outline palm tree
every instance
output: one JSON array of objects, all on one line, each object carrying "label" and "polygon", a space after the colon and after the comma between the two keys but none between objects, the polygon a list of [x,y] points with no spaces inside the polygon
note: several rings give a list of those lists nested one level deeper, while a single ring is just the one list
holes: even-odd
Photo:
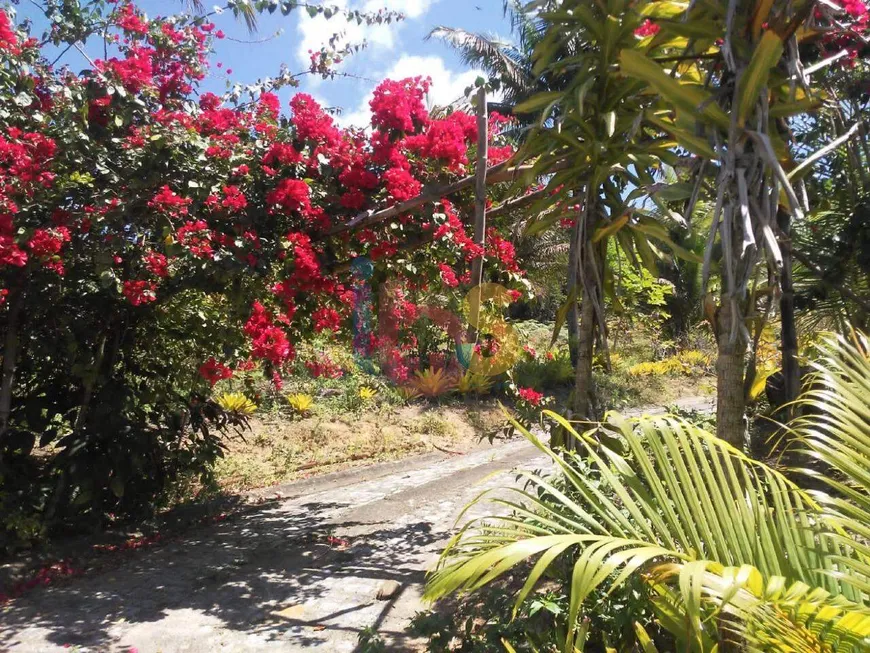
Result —
[{"label": "palm tree", "polygon": [[[546,194],[532,209],[541,213],[529,226],[527,233],[541,233],[555,227],[566,212],[553,209],[561,205],[579,205],[570,217],[575,220],[569,263],[567,310],[579,304],[581,312],[578,331],[575,388],[571,414],[579,418],[595,418],[592,381],[593,354],[597,345],[607,358],[604,304],[607,241],[614,238],[627,258],[656,274],[657,241],[678,252],[665,227],[636,201],[644,197],[661,208],[661,214],[679,223],[683,220],[648,190],[655,187],[663,158],[678,159],[652,131],[641,129],[642,118],[652,100],[637,93],[642,86],[634,80],[614,75],[620,50],[636,46],[635,32],[644,20],[634,8],[618,0],[591,5],[583,0],[537,3],[541,11],[535,17],[538,34],[533,55],[532,75],[548,80],[548,91],[539,92],[514,108],[517,114],[528,114],[534,121],[518,157],[532,162],[532,174],[547,181]],[[555,328],[561,328],[565,312],[560,311]]]},{"label": "palm tree", "polygon": [[504,41],[494,36],[486,35],[446,26],[438,26],[431,30],[426,39],[434,38],[444,42],[458,52],[463,63],[471,67],[483,69],[489,76],[491,81],[497,81],[505,103],[514,104],[521,102],[537,92],[548,90],[546,80],[533,73],[532,56],[535,46],[542,36],[541,21],[533,19],[524,9],[520,0],[505,0],[504,11],[511,19],[512,33],[518,38],[516,43]]},{"label": "palm tree", "polygon": [[791,477],[747,456],[724,440],[673,417],[626,419],[614,414],[599,428],[581,434],[555,413],[546,414],[574,435],[582,448],[579,453],[554,452],[521,427],[527,438],[552,459],[558,474],[550,476],[521,471],[522,485],[477,499],[493,503],[495,514],[468,522],[446,548],[436,571],[429,578],[426,595],[432,600],[457,591],[473,591],[518,568],[524,561],[537,557],[516,600],[519,607],[546,574],[559,577],[570,592],[564,652],[572,652],[579,636],[577,626],[592,591],[619,592],[631,578],[641,580],[660,625],[677,638],[679,650],[710,651],[736,643],[753,651],[865,651],[870,644],[870,417],[865,398],[870,395],[870,341],[857,334],[852,341],[830,335],[820,347],[813,387],[802,399],[806,415],[792,424],[793,445],[807,465]]}]

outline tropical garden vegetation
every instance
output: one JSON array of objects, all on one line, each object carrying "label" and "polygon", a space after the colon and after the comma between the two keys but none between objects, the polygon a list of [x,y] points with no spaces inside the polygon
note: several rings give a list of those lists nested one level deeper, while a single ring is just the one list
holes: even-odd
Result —
[{"label": "tropical garden vegetation", "polygon": [[[516,110],[534,114],[536,122],[520,150],[547,179],[551,198],[561,193],[581,201],[571,267],[582,310],[573,413],[545,413],[553,431],[569,435],[570,448],[553,449],[517,422],[516,426],[554,461],[556,474],[521,473],[521,483],[491,497],[492,515],[468,522],[447,547],[427,589],[431,598],[498,585],[497,595],[513,587],[512,615],[520,624],[457,631],[429,629],[434,648],[451,637],[509,650],[867,650],[870,633],[866,576],[866,481],[868,348],[866,338],[850,329],[867,326],[866,267],[862,264],[852,211],[860,212],[865,119],[855,79],[862,79],[867,7],[862,4],[614,2],[588,3],[567,1],[513,6],[532,20],[538,36],[525,56],[533,73],[568,77],[564,88],[532,89]],[[717,340],[717,435],[677,417],[625,419],[614,413],[590,428],[569,419],[597,417],[581,393],[589,388],[593,347],[606,356],[607,344],[608,238],[628,257],[657,270],[652,236],[660,236],[689,274],[700,265],[704,311]],[[766,382],[792,420],[777,436],[767,462],[747,457],[746,402],[765,379],[758,365],[765,328],[777,321],[782,371]],[[812,340],[820,327],[842,331],[843,336],[826,335],[813,351],[810,370],[800,365],[799,339]],[[829,219],[852,233],[840,267],[827,258],[836,241]],[[485,55],[481,41],[442,30],[459,47]],[[677,228],[706,234],[704,245],[694,241],[673,238]],[[479,621],[480,606],[465,604]]]},{"label": "tropical garden vegetation", "polygon": [[[484,72],[462,107],[427,107],[425,77],[382,81],[373,92],[369,128],[344,128],[308,94],[296,93],[285,112],[276,93],[306,73],[329,79],[353,47],[312,52],[310,69],[294,75],[285,70],[220,95],[203,91],[213,43],[223,37],[217,14],[198,5],[152,20],[126,0],[42,0],[35,3],[49,27],[39,35],[10,8],[0,10],[0,336],[0,529],[9,548],[72,529],[140,518],[172,505],[185,483],[209,487],[230,436],[262,406],[302,420],[341,393],[340,411],[364,411],[375,405],[498,395],[508,406],[509,425],[552,459],[552,472],[530,473],[491,498],[492,515],[462,526],[428,581],[429,598],[489,596],[443,617],[420,615],[432,650],[694,650],[861,651],[870,647],[870,505],[870,352],[870,223],[867,212],[868,7],[860,0],[545,0],[504,2],[514,28],[512,43],[442,25],[431,32]],[[657,376],[697,378],[715,376],[716,417],[627,418],[609,412],[629,383],[652,384]],[[299,12],[371,23],[399,20],[401,15],[278,0],[232,0],[223,8],[254,28],[261,12]],[[78,72],[57,63],[71,50],[89,63]],[[651,355],[627,361],[639,340]]]}]

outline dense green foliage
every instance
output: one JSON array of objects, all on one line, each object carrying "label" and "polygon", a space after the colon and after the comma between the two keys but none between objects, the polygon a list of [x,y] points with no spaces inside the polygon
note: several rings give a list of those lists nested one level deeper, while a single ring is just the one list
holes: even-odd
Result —
[{"label": "dense green foliage", "polygon": [[[710,650],[723,639],[746,642],[754,650],[795,650],[788,647],[835,645],[842,651],[863,651],[870,635],[870,609],[866,608],[868,547],[864,538],[870,521],[867,503],[870,433],[863,397],[870,388],[870,357],[866,338],[851,343],[831,337],[820,348],[813,388],[801,401],[808,414],[792,424],[790,434],[803,460],[824,462],[825,468],[796,470],[789,476],[752,459],[688,422],[673,417],[625,419],[614,413],[602,427],[581,434],[552,412],[548,415],[578,441],[578,452],[552,451],[527,430],[524,435],[552,459],[559,473],[553,476],[522,472],[524,486],[508,488],[508,496],[489,499],[497,512],[468,523],[447,547],[440,566],[429,581],[428,595],[435,598],[458,590],[475,590],[493,582],[528,559],[536,559],[516,597],[514,615],[543,579],[555,580],[570,599],[563,619],[560,649],[570,653],[590,634],[581,619],[598,613],[597,590],[628,600],[638,589],[625,583],[634,577],[647,586],[628,617],[653,630],[647,609],[654,611],[657,625],[690,650]],[[809,477],[825,486],[820,490],[803,490]],[[615,636],[614,632],[594,631],[594,638]]]}]

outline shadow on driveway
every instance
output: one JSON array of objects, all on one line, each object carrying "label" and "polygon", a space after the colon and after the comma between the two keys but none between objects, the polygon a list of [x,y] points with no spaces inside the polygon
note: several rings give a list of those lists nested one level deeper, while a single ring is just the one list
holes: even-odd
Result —
[{"label": "shadow on driveway", "polygon": [[[202,651],[215,649],[204,640],[216,628],[253,637],[251,642],[265,646],[277,640],[295,648],[321,647],[336,636],[354,641],[361,626],[382,622],[393,603],[375,600],[376,587],[388,579],[405,586],[423,582],[418,553],[437,540],[428,522],[418,521],[401,526],[378,523],[344,522],[334,518],[351,504],[327,503],[280,504],[276,501],[249,508],[227,521],[194,531],[182,539],[126,558],[118,566],[36,591],[10,604],[0,615],[0,650],[20,651],[41,650],[47,641],[57,646],[76,645],[96,650],[118,649],[121,641],[151,651],[150,641],[139,643],[140,625],[163,621],[162,632],[153,643],[174,641],[174,635],[194,641],[202,631]],[[333,535],[338,528],[361,534],[348,537]]]}]

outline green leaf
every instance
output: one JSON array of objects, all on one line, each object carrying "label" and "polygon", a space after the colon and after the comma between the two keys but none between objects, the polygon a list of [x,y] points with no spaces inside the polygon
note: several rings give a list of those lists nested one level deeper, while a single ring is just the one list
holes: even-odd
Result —
[{"label": "green leaf", "polygon": [[565,212],[555,211],[541,218],[541,217],[529,222],[524,231],[524,236],[533,236],[545,231],[565,217]]},{"label": "green leaf", "polygon": [[620,68],[623,74],[646,82],[666,101],[676,108],[687,112],[696,117],[701,118],[723,129],[729,129],[729,119],[722,109],[713,100],[710,94],[694,83],[683,83],[667,74],[660,66],[639,52],[633,50],[625,49],[620,52]]},{"label": "green leaf", "polygon": [[672,122],[658,119],[651,117],[647,121],[669,134],[678,141],[679,145],[692,152],[705,158],[713,160],[717,158],[714,151],[706,139],[679,128]]},{"label": "green leaf", "polygon": [[675,18],[680,17],[687,11],[690,6],[688,2],[676,2],[668,0],[664,0],[656,2],[650,2],[641,7],[640,14],[649,18]]},{"label": "green leaf", "polygon": [[768,113],[771,118],[789,117],[809,113],[818,110],[822,105],[821,99],[815,98],[804,98],[791,102],[776,102],[771,105]]},{"label": "green leaf", "polygon": [[612,137],[615,133],[616,121],[616,111],[611,111],[606,113],[604,117],[605,119],[606,132],[608,137]]},{"label": "green leaf", "polygon": [[112,492],[116,497],[120,499],[124,496],[125,485],[121,478],[116,476],[111,479],[109,486]]},{"label": "green leaf", "polygon": [[592,237],[592,242],[596,243],[614,234],[627,224],[629,220],[630,214],[626,213],[606,225],[598,227]]},{"label": "green leaf", "polygon": [[757,103],[759,94],[767,85],[771,69],[775,67],[781,58],[783,51],[783,42],[781,37],[771,29],[764,33],[738,83],[738,99],[737,122],[739,126],[743,127],[748,117]]},{"label": "green leaf", "polygon": [[655,192],[656,197],[661,200],[666,202],[684,200],[689,198],[693,192],[694,184],[687,182],[679,182],[681,183],[670,184],[663,187]]},{"label": "green leaf", "polygon": [[557,311],[555,317],[554,329],[550,344],[550,348],[555,344],[562,329],[565,323],[572,304],[576,304],[577,291],[575,286],[570,292],[566,300]]},{"label": "green leaf", "polygon": [[527,100],[518,104],[514,108],[514,112],[518,114],[528,114],[533,113],[557,100],[563,96],[563,93],[556,91],[538,93]]},{"label": "green leaf", "polygon": [[647,632],[639,622],[635,622],[634,627],[635,633],[644,653],[658,653],[658,650]]}]

